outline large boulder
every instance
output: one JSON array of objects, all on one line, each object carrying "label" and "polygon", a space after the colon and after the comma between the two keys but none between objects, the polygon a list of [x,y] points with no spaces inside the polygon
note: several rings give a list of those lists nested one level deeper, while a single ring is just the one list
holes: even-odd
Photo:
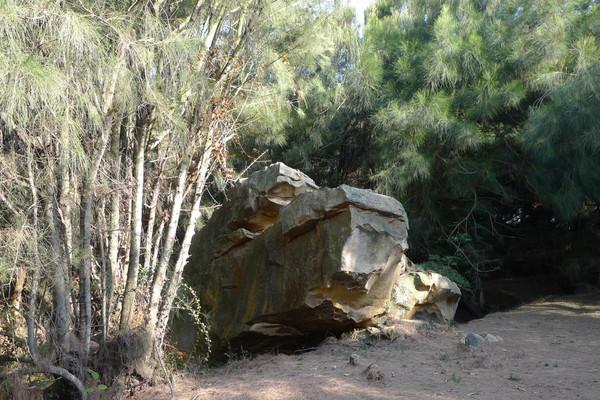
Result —
[{"label": "large boulder", "polygon": [[[390,310],[390,300],[399,297],[393,295],[411,264],[403,253],[407,250],[408,220],[405,210],[397,200],[374,192],[343,185],[337,188],[318,188],[309,177],[278,162],[251,175],[229,191],[223,206],[212,215],[205,227],[195,235],[185,280],[199,294],[202,305],[210,317],[210,332],[218,348],[234,341],[249,343],[252,336],[295,337],[329,333],[336,334],[349,329],[379,322]],[[176,339],[181,347],[189,350],[195,340],[187,322],[180,318],[173,325]],[[414,303],[423,306],[426,299],[420,298]],[[445,307],[442,315],[447,319],[450,313]],[[430,293],[427,298],[437,302],[437,297]],[[434,283],[429,287],[442,287]]]}]

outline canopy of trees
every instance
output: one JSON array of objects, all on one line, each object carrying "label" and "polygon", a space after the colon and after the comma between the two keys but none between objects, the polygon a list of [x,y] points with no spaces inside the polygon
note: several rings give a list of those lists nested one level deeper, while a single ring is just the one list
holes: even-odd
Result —
[{"label": "canopy of trees", "polygon": [[[349,181],[396,196],[406,205],[411,221],[412,257],[451,274],[467,287],[477,288],[480,275],[515,261],[509,256],[516,244],[523,253],[543,247],[549,250],[544,260],[536,256],[528,263],[539,269],[560,261],[554,253],[577,233],[587,235],[586,244],[596,241],[600,181],[599,81],[600,61],[600,7],[596,1],[440,1],[380,0],[368,9],[363,36],[342,37],[335,51],[317,65],[296,64],[293,92],[304,95],[290,104],[283,120],[269,126],[278,128],[283,144],[270,147],[272,157],[304,169],[323,183],[337,184]],[[314,88],[328,88],[320,93]]]},{"label": "canopy of trees", "polygon": [[[113,337],[140,337],[123,347],[134,349],[130,367],[143,377],[150,377],[160,355],[168,318],[175,300],[191,242],[210,183],[218,189],[238,176],[228,166],[228,144],[239,135],[240,117],[251,104],[246,98],[268,96],[260,90],[294,49],[316,58],[320,49],[306,50],[307,44],[315,42],[316,28],[327,14],[318,3],[263,0],[233,1],[80,1],[0,1],[0,211],[3,240],[0,260],[11,292],[12,309],[19,315],[24,287],[27,292],[28,351],[37,370],[59,374],[77,386],[85,397],[81,380],[90,364],[90,342],[101,342],[103,349],[98,357],[111,357]],[[47,326],[45,342],[52,344],[50,353],[38,346],[38,326]],[[323,46],[330,46],[326,38],[318,37]],[[127,353],[117,357],[128,361]]]}]

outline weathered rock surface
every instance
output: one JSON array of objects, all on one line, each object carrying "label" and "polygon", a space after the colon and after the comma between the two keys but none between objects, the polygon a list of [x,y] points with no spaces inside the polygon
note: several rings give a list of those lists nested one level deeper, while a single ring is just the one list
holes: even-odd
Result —
[{"label": "weathered rock surface", "polygon": [[484,338],[481,336],[475,333],[471,332],[469,332],[464,339],[464,343],[467,348],[467,349],[471,349],[478,348],[483,344]]},{"label": "weathered rock surface", "polygon": [[409,262],[406,273],[401,275],[395,284],[388,314],[395,319],[410,319],[420,316],[431,316],[438,320],[447,322],[453,319],[461,296],[461,292],[458,286],[452,281],[446,277],[435,272],[418,270]]},{"label": "weathered rock surface", "polygon": [[[278,162],[254,174],[226,193],[228,199],[195,237],[185,278],[199,295],[205,311],[210,313],[211,333],[219,347],[233,340],[245,340],[256,335],[274,337],[297,337],[329,333],[335,334],[354,327],[367,326],[386,316],[390,310],[390,299],[401,299],[401,305],[393,307],[396,317],[403,309],[408,315],[413,308],[437,312],[444,319],[451,319],[456,306],[448,301],[461,293],[452,282],[424,272],[410,272],[410,290],[405,289],[407,269],[412,265],[403,253],[407,250],[408,220],[403,207],[396,199],[373,192],[344,185],[337,188],[318,188],[309,177]],[[181,347],[190,349],[193,340],[188,322],[176,318],[173,326],[176,339]],[[427,303],[439,301],[440,305],[430,308]]]}]

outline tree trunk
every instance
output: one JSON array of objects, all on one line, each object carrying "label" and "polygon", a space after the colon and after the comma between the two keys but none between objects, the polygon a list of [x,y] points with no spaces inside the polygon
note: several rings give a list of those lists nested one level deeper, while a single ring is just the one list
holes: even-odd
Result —
[{"label": "tree trunk", "polygon": [[[93,264],[92,239],[93,199],[95,186],[98,172],[104,157],[108,142],[110,140],[113,127],[113,103],[120,71],[124,64],[122,60],[113,70],[110,80],[104,89],[102,111],[103,117],[101,135],[98,146],[92,153],[90,170],[83,179],[81,201],[81,218],[80,222],[81,228],[81,236],[80,291],[79,318],[79,332],[82,344],[81,357],[81,374],[87,362],[91,335],[91,272]],[[123,58],[123,52],[118,57]]]},{"label": "tree trunk", "polygon": [[106,202],[104,198],[101,201],[100,209],[97,216],[98,226],[97,239],[100,247],[101,269],[100,274],[101,308],[102,332],[101,330],[102,343],[106,343],[108,335],[108,328],[110,316],[108,312],[107,291],[107,287],[109,268],[107,265],[107,260],[105,246],[105,235],[106,231],[105,214],[105,208]]},{"label": "tree trunk", "polygon": [[82,344],[81,355],[81,361],[82,369],[87,363],[91,334],[91,271],[93,267],[94,259],[92,248],[92,228],[94,193],[94,189],[99,168],[105,152],[112,128],[112,118],[109,116],[105,121],[99,146],[92,162],[92,166],[87,177],[84,177],[81,200],[81,241],[80,288],[79,319],[79,333]]},{"label": "tree trunk", "polygon": [[[130,188],[133,181],[133,163],[131,160],[131,154],[128,152],[124,152],[122,156],[122,164],[125,169],[125,180],[127,187],[127,191],[125,215],[125,224],[123,228],[121,240],[123,251],[123,261],[121,266],[121,270],[118,271],[118,288],[123,291],[123,277],[124,273],[123,268],[129,265],[132,227],[133,203],[132,196]],[[123,148],[127,149],[127,144],[128,140],[126,135],[121,138],[125,144]]]},{"label": "tree trunk", "polygon": [[155,222],[156,218],[157,208],[159,198],[161,181],[161,172],[159,171],[155,181],[154,186],[152,193],[151,202],[149,206],[149,214],[146,234],[145,241],[144,264],[143,269],[145,273],[150,273],[151,260],[153,247],[154,229]]},{"label": "tree trunk", "polygon": [[191,156],[190,152],[186,152],[182,161],[178,177],[178,181],[172,206],[172,209],[164,245],[162,251],[153,280],[151,290],[150,306],[146,320],[146,325],[148,329],[155,333],[160,302],[160,298],[166,277],[166,271],[173,251],[183,199],[183,195],[186,185],[186,180],[191,160]]},{"label": "tree trunk", "polygon": [[66,369],[52,365],[42,360],[37,347],[36,321],[37,305],[37,295],[40,277],[40,269],[41,265],[39,255],[38,243],[39,223],[39,200],[33,170],[33,155],[30,146],[28,146],[28,179],[33,202],[32,207],[33,231],[34,239],[32,243],[35,263],[32,276],[31,291],[29,301],[29,308],[27,314],[27,343],[35,368],[29,371],[31,373],[47,373],[60,376],[68,380],[79,390],[82,400],[87,400],[87,394],[84,386],[80,380],[68,371]]},{"label": "tree trunk", "polygon": [[70,322],[68,310],[69,298],[69,292],[67,289],[67,277],[69,269],[69,265],[64,257],[60,242],[60,237],[55,223],[59,218],[53,205],[54,203],[52,197],[46,202],[46,215],[50,238],[51,245],[54,255],[52,265],[53,269],[52,280],[53,306],[53,316],[54,328],[51,333],[55,342],[59,347],[59,359],[69,351],[69,338]]},{"label": "tree trunk", "polygon": [[92,205],[93,201],[92,184],[88,176],[83,188],[81,216],[81,232],[82,236],[80,248],[81,254],[81,260],[79,276],[80,281],[79,296],[79,333],[82,347],[81,350],[81,359],[82,373],[87,361],[91,336],[91,272],[93,261],[93,255],[91,242],[92,230]]},{"label": "tree trunk", "polygon": [[165,225],[165,220],[166,219],[162,218],[156,235],[154,241],[152,258],[151,263],[149,269],[149,275],[153,277],[155,271],[158,260],[159,246],[161,242],[162,237]]},{"label": "tree trunk", "polygon": [[161,345],[163,339],[173,302],[177,294],[183,271],[189,256],[189,251],[194,234],[198,218],[200,217],[200,210],[201,202],[209,172],[211,162],[212,142],[208,139],[198,168],[198,173],[193,204],[185,234],[175,266],[173,274],[168,286],[160,311],[160,317],[157,330],[157,338]]},{"label": "tree trunk", "polygon": [[134,169],[135,189],[133,200],[132,229],[130,239],[130,252],[124,296],[122,306],[120,324],[119,329],[123,331],[130,328],[135,304],[135,296],[137,289],[137,284],[139,269],[141,238],[142,240],[142,221],[143,205],[144,183],[144,168],[146,139],[147,127],[150,120],[152,109],[148,106],[139,109],[136,119],[135,135],[136,141],[134,156]]},{"label": "tree trunk", "polygon": [[[64,258],[67,265],[66,283],[68,292],[70,292],[71,283],[70,282],[73,253],[73,238],[72,215],[72,201],[71,182],[69,174],[69,169],[65,155],[61,154],[60,173],[60,192],[59,196],[60,206],[60,210],[59,208],[64,235]],[[73,313],[71,306],[69,311]]]},{"label": "tree trunk", "polygon": [[33,155],[31,146],[28,146],[28,161],[27,165],[28,171],[28,180],[32,197],[32,209],[33,235],[32,248],[34,255],[34,264],[31,283],[31,291],[29,301],[29,307],[27,315],[27,341],[29,350],[34,363],[39,362],[39,355],[37,347],[37,327],[35,321],[36,317],[37,297],[39,282],[41,262],[39,258],[38,239],[38,229],[39,201],[33,168]]},{"label": "tree trunk", "polygon": [[[119,270],[119,264],[118,257],[119,253],[120,219],[120,190],[114,190],[110,199],[109,236],[109,243],[108,256],[109,260],[106,278],[106,291],[107,313],[109,317],[107,319],[107,332],[110,332],[110,317],[113,308],[112,301],[116,279],[116,275]],[[120,134],[126,129],[126,118],[123,118],[119,127],[120,131],[113,132],[111,142],[112,176],[115,182],[120,182],[121,176]]]},{"label": "tree trunk", "polygon": [[25,284],[26,272],[23,267],[15,267],[15,281],[12,293],[12,306],[17,312],[20,310],[22,298],[23,289]]}]

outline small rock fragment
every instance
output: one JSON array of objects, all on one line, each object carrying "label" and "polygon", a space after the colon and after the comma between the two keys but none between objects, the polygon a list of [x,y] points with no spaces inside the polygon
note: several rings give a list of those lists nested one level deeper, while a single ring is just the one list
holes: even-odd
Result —
[{"label": "small rock fragment", "polygon": [[368,381],[377,382],[379,382],[383,380],[385,376],[386,375],[382,372],[377,364],[370,364],[365,370],[363,373],[365,374]]},{"label": "small rock fragment", "polygon": [[395,341],[397,339],[404,339],[405,335],[401,328],[397,326],[386,326],[381,328],[383,336],[387,339],[391,341]]},{"label": "small rock fragment", "polygon": [[380,337],[382,333],[381,329],[380,329],[377,327],[369,326],[371,327],[367,327],[366,329],[369,334],[370,335],[376,337]]},{"label": "small rock fragment", "polygon": [[349,360],[349,364],[353,366],[357,366],[359,363],[359,356],[356,354],[354,353],[350,355]]},{"label": "small rock fragment", "polygon": [[479,348],[484,340],[483,337],[475,333],[471,332],[466,335],[466,336],[464,340],[464,344],[469,348]]},{"label": "small rock fragment", "polygon": [[491,343],[495,343],[502,342],[503,340],[500,336],[487,333],[483,333],[481,336],[488,342]]}]

